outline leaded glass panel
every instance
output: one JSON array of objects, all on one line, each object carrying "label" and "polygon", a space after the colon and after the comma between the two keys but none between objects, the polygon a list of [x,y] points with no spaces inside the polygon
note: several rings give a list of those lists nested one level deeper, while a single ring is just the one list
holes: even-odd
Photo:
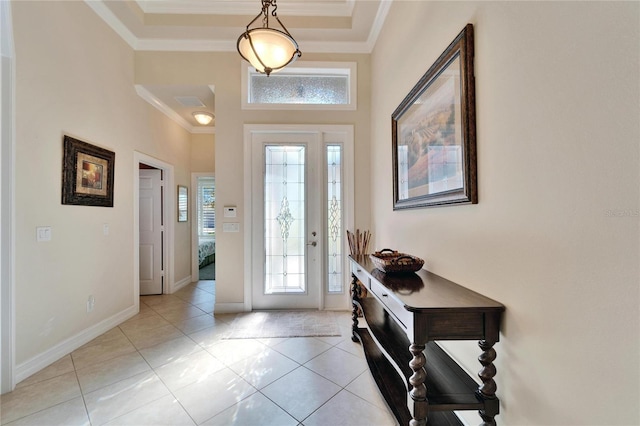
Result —
[{"label": "leaded glass panel", "polygon": [[342,212],[343,210],[341,188],[342,156],[342,145],[327,145],[326,151],[327,165],[327,249],[327,253],[328,293],[338,293],[343,292],[344,288],[343,277],[343,266],[344,262],[343,255],[343,233]]},{"label": "leaded glass panel", "polygon": [[266,145],[265,150],[264,208],[265,228],[265,294],[282,293],[306,293],[305,226],[306,219],[305,214],[305,146],[297,145]]}]

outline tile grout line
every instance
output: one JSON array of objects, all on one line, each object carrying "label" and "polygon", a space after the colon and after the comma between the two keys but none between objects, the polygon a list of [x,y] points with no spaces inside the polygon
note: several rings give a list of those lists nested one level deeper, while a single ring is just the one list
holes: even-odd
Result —
[{"label": "tile grout line", "polygon": [[[338,346],[344,343],[345,339],[349,337],[344,335],[342,329],[345,327],[340,327],[341,331],[340,336],[343,339],[333,342],[325,341],[319,336],[308,336],[313,339],[327,345],[327,348],[302,363],[294,359],[279,351],[276,347],[291,339],[289,338],[285,339],[277,343],[273,346],[263,342],[256,338],[250,339],[263,345],[264,349],[273,350],[296,364],[294,371],[300,367],[304,367],[308,371],[319,376],[333,384],[338,386],[339,390],[326,401],[318,407],[311,413],[302,420],[298,420],[282,407],[276,403],[263,393],[263,389],[270,384],[288,375],[291,371],[276,379],[259,389],[247,381],[244,377],[232,370],[230,366],[220,360],[204,346],[190,336],[208,328],[215,328],[215,324],[211,327],[205,327],[201,329],[193,331],[189,334],[176,326],[176,322],[184,322],[196,317],[191,317],[180,320],[173,321],[168,319],[153,307],[157,305],[163,305],[163,303],[158,303],[154,305],[149,305],[143,301],[140,302],[155,314],[174,327],[179,330],[181,337],[176,338],[186,337],[197,346],[201,350],[207,353],[215,359],[222,363],[223,366],[256,390],[232,406],[237,405],[244,401],[248,398],[258,393],[268,400],[301,425],[304,421],[323,407],[345,389],[349,394],[354,396],[372,406],[378,408],[376,405],[346,389],[347,387],[366,372],[363,372],[359,374],[349,382],[342,386],[321,374],[314,371],[305,365],[313,360],[326,353],[333,348],[337,348],[341,353],[348,354],[352,356],[358,356]],[[195,424],[195,420],[182,404],[171,389],[167,385],[163,379],[158,374],[156,370],[169,363],[164,363],[154,368],[142,354],[139,349],[121,327],[122,324],[117,326],[120,333],[124,335],[127,341],[131,344],[138,356],[142,358],[153,374],[169,393],[146,403],[141,406],[121,414],[113,419],[107,420],[109,422],[126,415],[136,410],[159,400],[170,395],[179,404],[181,408]],[[71,352],[69,355],[71,360],[76,381],[80,391],[80,395],[83,399],[84,410],[88,420],[92,425],[91,418],[87,405],[85,392],[81,386],[75,361]],[[207,315],[216,320],[215,312],[207,313],[189,301],[178,296],[175,296],[177,300],[185,303],[189,309],[194,307],[203,313],[195,316]],[[205,290],[195,287],[191,294],[200,291],[215,295]],[[164,342],[161,342],[149,347],[149,349],[162,344],[175,339],[170,339]],[[224,319],[220,318],[221,323],[229,325],[228,318]],[[224,410],[212,416],[209,420],[215,417],[224,411]],[[123,379],[106,386],[112,385],[127,379]],[[65,401],[53,406],[59,405],[69,401]],[[148,330],[152,330],[158,327],[153,327]],[[114,359],[119,356],[116,356],[108,359]],[[164,313],[172,311],[171,308]],[[246,339],[234,339],[236,340],[244,340]],[[99,390],[95,389],[92,392]],[[217,343],[221,343],[219,340]],[[29,415],[36,413],[30,413]]]},{"label": "tile grout line", "polygon": [[[125,413],[123,413],[118,416],[108,420],[106,424],[119,418],[127,415],[138,409],[142,408],[170,395],[180,405],[182,409],[188,417],[192,420],[194,424],[198,425],[185,408],[180,401],[157,373],[155,368],[149,364],[149,362],[143,355],[140,350],[130,339],[122,329],[121,331],[127,339],[135,349],[137,354],[142,358],[156,378],[161,382],[168,392],[168,394],[148,402]],[[106,386],[110,386],[121,382],[130,378],[128,377],[108,385]],[[146,306],[151,309],[157,314],[166,320],[161,314],[156,311],[150,306],[145,304]],[[185,333],[180,330],[184,337],[189,337]],[[162,342],[150,347],[152,347],[165,343],[167,342]],[[90,423],[91,422],[91,418],[87,412]],[[84,394],[81,388],[82,395],[84,401]],[[160,367],[166,365],[164,364],[157,366]],[[167,320],[170,323],[175,326],[174,324]],[[86,407],[86,401],[85,403],[85,409]],[[100,389],[96,389],[96,391]],[[196,342],[193,343],[197,344]]]},{"label": "tile grout line", "polygon": [[85,412],[90,425],[92,425],[91,416],[90,416],[86,401],[84,392],[79,379],[77,372],[78,371],[76,367],[75,362],[73,358],[72,353],[70,353],[69,356],[71,359],[72,364],[74,369],[74,372],[80,393],[80,395],[82,399]]}]

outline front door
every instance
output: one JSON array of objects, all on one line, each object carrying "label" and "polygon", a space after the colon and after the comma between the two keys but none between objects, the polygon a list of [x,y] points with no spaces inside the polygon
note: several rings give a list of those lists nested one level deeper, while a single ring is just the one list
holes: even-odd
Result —
[{"label": "front door", "polygon": [[262,169],[262,174],[255,173],[253,192],[253,211],[255,232],[253,245],[261,261],[254,262],[255,277],[262,277],[255,281],[253,291],[253,307],[257,309],[293,308],[317,308],[319,301],[320,264],[318,254],[322,249],[319,214],[319,191],[310,189],[318,187],[317,148],[313,134],[271,134],[261,136],[259,146],[254,152],[254,170]]},{"label": "front door", "polygon": [[349,275],[344,273],[346,260],[345,241],[344,187],[343,168],[344,138],[321,131],[267,131],[251,134],[251,191],[252,249],[251,253],[252,273],[251,293],[252,309],[312,309],[347,306],[348,296],[345,285]]},{"label": "front door", "polygon": [[164,274],[162,246],[163,237],[162,208],[162,171],[158,169],[140,169],[139,174],[139,255],[140,295],[163,294],[163,286]]}]

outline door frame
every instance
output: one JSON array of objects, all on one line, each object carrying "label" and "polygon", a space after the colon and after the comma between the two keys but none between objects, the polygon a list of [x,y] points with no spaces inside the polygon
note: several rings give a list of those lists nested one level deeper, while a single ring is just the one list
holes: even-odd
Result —
[{"label": "door frame", "polygon": [[[210,177],[215,178],[215,173],[211,172],[195,172],[191,174],[191,197],[192,225],[191,234],[192,240],[191,257],[192,261],[191,266],[191,281],[195,282],[199,281],[199,265],[198,258],[199,248],[198,223],[197,219],[198,211],[198,196],[197,192],[198,184],[198,178],[203,177]],[[216,244],[216,253],[218,248]]]},{"label": "door frame", "polygon": [[165,266],[165,284],[163,287],[163,294],[172,294],[175,280],[174,273],[175,254],[174,239],[174,231],[176,216],[176,208],[177,198],[176,191],[173,191],[174,185],[174,166],[163,161],[134,150],[133,160],[133,230],[134,260],[133,264],[134,268],[133,275],[134,305],[139,309],[140,286],[139,271],[139,245],[140,241],[139,232],[140,228],[139,221],[139,164],[142,163],[155,167],[163,171],[163,179],[165,188],[162,203],[164,222],[163,245],[163,263]]},{"label": "door frame", "polygon": [[12,391],[16,386],[15,343],[15,212],[15,187],[14,174],[15,152],[15,67],[13,34],[11,10],[11,3],[2,1],[0,5],[0,52],[1,58],[0,81],[0,99],[1,105],[0,135],[1,140],[0,151],[1,172],[0,181],[0,260],[0,325],[0,357],[2,361],[0,368],[0,394]]},{"label": "door frame", "polygon": [[[245,212],[251,212],[253,207],[252,186],[253,173],[258,171],[252,170],[253,145],[252,140],[254,134],[267,133],[305,133],[320,134],[321,143],[326,140],[325,136],[333,134],[341,134],[344,152],[343,178],[344,200],[343,209],[344,207],[343,223],[345,229],[353,229],[355,204],[354,199],[355,192],[354,183],[354,125],[305,124],[301,125],[289,124],[244,124],[244,208]],[[246,213],[244,219],[244,311],[252,311],[252,288],[254,280],[252,262],[253,238],[252,214]],[[348,302],[343,306],[326,306],[327,294],[323,285],[319,285],[319,304],[318,309],[348,309]],[[343,270],[346,276],[349,270],[347,257],[345,256]],[[349,296],[349,289],[347,284],[342,295],[347,300]],[[348,245],[345,238],[344,247],[344,253],[348,253]],[[324,273],[324,265],[321,269]]]}]

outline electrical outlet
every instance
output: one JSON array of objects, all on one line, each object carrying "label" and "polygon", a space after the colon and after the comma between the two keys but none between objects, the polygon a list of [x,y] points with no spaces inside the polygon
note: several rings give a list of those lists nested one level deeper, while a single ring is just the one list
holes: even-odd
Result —
[{"label": "electrical outlet", "polygon": [[95,304],[95,299],[93,295],[91,295],[88,297],[87,304],[87,313],[92,312],[94,308]]}]

